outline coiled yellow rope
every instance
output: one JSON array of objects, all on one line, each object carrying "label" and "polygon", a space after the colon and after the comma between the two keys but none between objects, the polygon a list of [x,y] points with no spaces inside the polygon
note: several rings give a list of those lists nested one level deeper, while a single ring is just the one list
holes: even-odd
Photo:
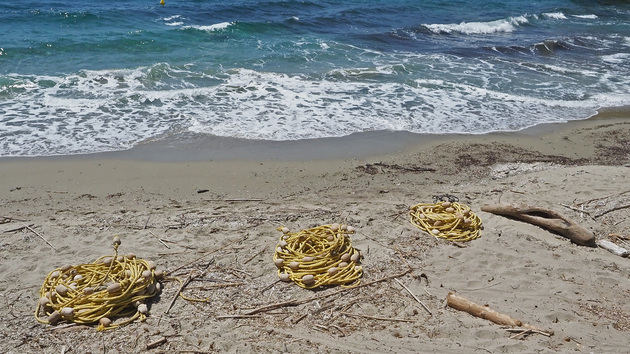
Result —
[{"label": "coiled yellow rope", "polygon": [[411,223],[434,236],[453,241],[469,241],[480,237],[480,232],[483,228],[482,222],[478,216],[474,214],[468,206],[456,202],[444,201],[431,204],[418,204],[410,208],[410,219]]},{"label": "coiled yellow rope", "polygon": [[[102,256],[91,264],[71,265],[66,265],[49,272],[39,293],[40,298],[35,311],[35,317],[40,323],[54,324],[61,320],[82,324],[99,323],[97,330],[115,328],[129,323],[137,319],[144,321],[148,313],[147,305],[142,301],[157,294],[161,286],[157,279],[163,277],[163,272],[156,269],[154,262],[136,258],[133,254],[118,256],[118,248],[121,240],[116,236],[114,240],[114,256]],[[112,323],[112,318],[130,316],[131,317],[117,323]]]},{"label": "coiled yellow rope", "polygon": [[292,233],[285,227],[277,229],[285,234],[281,237],[273,257],[274,262],[278,268],[278,275],[282,281],[293,281],[302,288],[311,289],[328,285],[355,286],[359,284],[359,279],[362,275],[362,269],[360,262],[362,254],[352,246],[349,235],[354,233],[354,228],[346,225],[332,224],[304,230]]}]

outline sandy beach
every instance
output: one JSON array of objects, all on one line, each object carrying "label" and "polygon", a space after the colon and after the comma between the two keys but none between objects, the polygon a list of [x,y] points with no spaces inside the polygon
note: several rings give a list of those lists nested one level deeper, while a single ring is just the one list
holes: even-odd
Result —
[{"label": "sandy beach", "polygon": [[[229,144],[225,142],[176,152],[168,146],[150,143],[127,152],[71,157],[0,159],[0,312],[0,353],[99,353],[136,352],[203,353],[222,352],[425,353],[583,352],[626,353],[630,331],[630,261],[598,247],[580,246],[539,226],[481,211],[483,204],[522,203],[556,211],[601,238],[630,250],[630,121],[627,111],[605,113],[588,120],[539,127],[520,132],[470,136],[429,137],[384,133],[326,142]],[[97,332],[94,326],[45,325],[36,321],[33,315],[45,276],[61,265],[89,263],[112,252],[112,236],[121,238],[120,250],[157,263],[167,273],[161,294],[151,301],[149,319],[112,330]],[[362,286],[341,291],[336,287],[314,291],[279,281],[272,258],[281,233],[276,229],[282,225],[294,231],[332,223],[348,224],[357,229],[351,243],[364,253]],[[484,226],[479,239],[456,243],[432,236],[409,223],[409,206],[432,202],[435,195],[455,195],[481,218]],[[446,306],[449,291],[544,330],[519,334],[489,321]],[[185,279],[193,273],[196,277],[183,290],[184,295],[208,300],[194,303],[176,296],[181,284],[173,278]],[[292,300],[297,303],[251,314],[255,309]]]}]

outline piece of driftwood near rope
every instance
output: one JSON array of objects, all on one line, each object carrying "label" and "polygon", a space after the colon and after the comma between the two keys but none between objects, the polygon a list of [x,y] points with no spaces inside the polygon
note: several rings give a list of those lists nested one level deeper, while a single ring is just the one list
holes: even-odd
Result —
[{"label": "piece of driftwood near rope", "polygon": [[523,328],[546,333],[553,336],[553,331],[546,331],[506,315],[498,312],[486,306],[479,305],[451,291],[447,295],[447,305],[452,308],[469,313],[474,316],[488,320],[496,324]]},{"label": "piece of driftwood near rope", "polygon": [[547,209],[539,207],[520,204],[492,204],[482,206],[481,210],[487,212],[503,216],[507,216],[550,230],[567,238],[576,244],[585,246],[596,247],[595,236],[593,233],[585,229],[576,223],[566,218],[557,212]]},{"label": "piece of driftwood near rope", "polygon": [[411,271],[411,269],[408,269],[403,272],[396,274],[384,277],[370,282],[362,283],[354,287],[342,288],[336,291],[330,293],[322,294],[299,300],[295,299],[290,300],[278,303],[271,304],[260,307],[244,313],[246,315],[253,315],[258,313],[270,311],[278,308],[292,306],[296,306],[316,300],[321,299],[335,295],[348,290],[356,289],[368,286],[384,281],[401,277],[405,275]]},{"label": "piece of driftwood near rope", "polygon": [[602,248],[618,256],[626,258],[630,255],[630,252],[626,249],[617,245],[614,243],[610,241],[603,239],[597,241],[597,245]]}]

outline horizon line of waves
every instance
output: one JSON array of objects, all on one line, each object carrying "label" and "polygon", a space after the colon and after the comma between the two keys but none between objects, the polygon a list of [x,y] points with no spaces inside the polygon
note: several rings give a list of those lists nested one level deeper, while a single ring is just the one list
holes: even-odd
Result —
[{"label": "horizon line of waves", "polygon": [[[562,12],[547,12],[539,15],[535,14],[531,15],[526,14],[488,21],[476,21],[478,22],[463,21],[459,23],[431,24],[423,24],[413,29],[416,32],[421,33],[426,32],[434,34],[452,34],[475,35],[484,35],[502,33],[510,33],[515,31],[520,27],[527,25],[533,25],[543,19],[553,21],[564,21],[571,20]],[[587,14],[585,15],[571,15],[571,17],[581,20],[595,20],[599,18],[596,14]]]}]

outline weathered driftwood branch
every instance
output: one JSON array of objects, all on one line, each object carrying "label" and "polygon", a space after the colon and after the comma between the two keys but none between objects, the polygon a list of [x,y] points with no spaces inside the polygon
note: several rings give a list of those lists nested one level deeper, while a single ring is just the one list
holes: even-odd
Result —
[{"label": "weathered driftwood branch", "polygon": [[600,247],[605,249],[614,254],[618,256],[625,257],[629,257],[630,253],[627,249],[624,248],[619,246],[612,242],[604,239],[597,241],[597,245]]},{"label": "weathered driftwood branch", "polygon": [[545,331],[504,314],[498,312],[486,306],[479,305],[453,292],[449,292],[447,295],[447,305],[455,309],[466,312],[474,316],[488,320],[496,324],[523,328],[548,333],[552,336],[553,332]]},{"label": "weathered driftwood branch", "polygon": [[480,210],[499,215],[508,216],[550,230],[567,238],[578,245],[596,247],[595,238],[594,234],[556,212],[548,209],[528,205],[504,204],[495,204],[491,205],[484,205]]}]

